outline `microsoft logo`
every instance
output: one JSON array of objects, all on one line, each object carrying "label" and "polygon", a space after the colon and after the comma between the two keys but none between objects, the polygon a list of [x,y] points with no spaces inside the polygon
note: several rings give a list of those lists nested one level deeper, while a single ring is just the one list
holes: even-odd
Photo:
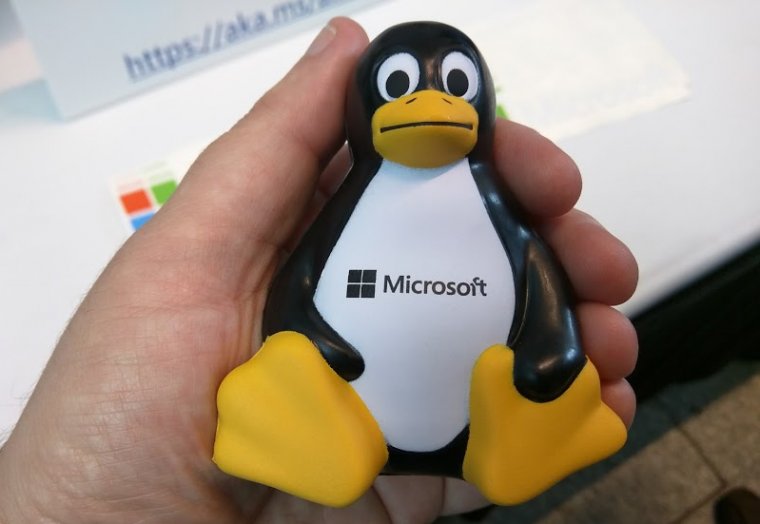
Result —
[{"label": "microsoft logo", "polygon": [[365,270],[353,269],[348,271],[346,294],[346,298],[375,298],[375,289],[377,277],[377,270],[363,269]]},{"label": "microsoft logo", "polygon": [[402,274],[397,276],[383,275],[382,290],[377,291],[378,278],[376,269],[352,269],[348,271],[346,291],[346,298],[375,298],[377,292],[384,294],[425,295],[471,297],[487,297],[487,283],[483,278],[476,276],[470,280],[460,281],[425,280]]}]

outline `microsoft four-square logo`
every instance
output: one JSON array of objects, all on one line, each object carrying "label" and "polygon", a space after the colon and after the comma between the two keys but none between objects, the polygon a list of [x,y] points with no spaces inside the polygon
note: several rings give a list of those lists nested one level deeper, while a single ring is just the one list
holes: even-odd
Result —
[{"label": "microsoft four-square logo", "polygon": [[375,298],[375,289],[377,277],[377,270],[364,269],[364,270],[353,269],[348,272],[346,295],[347,298]]}]

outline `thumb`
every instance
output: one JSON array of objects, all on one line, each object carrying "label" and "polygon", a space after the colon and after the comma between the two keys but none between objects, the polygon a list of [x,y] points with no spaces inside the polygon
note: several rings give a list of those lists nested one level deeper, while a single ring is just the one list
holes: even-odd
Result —
[{"label": "thumb", "polygon": [[347,18],[335,18],[324,27],[303,56],[280,82],[260,99],[235,126],[209,146],[195,162],[171,199],[150,223],[133,236],[134,242],[160,242],[162,253],[181,253],[185,270],[188,263],[197,262],[201,271],[220,267],[219,257],[224,256],[224,273],[231,283],[239,285],[241,276],[247,280],[253,266],[267,266],[298,225],[315,191],[321,171],[345,140],[344,119],[346,88],[359,55],[367,45],[367,36],[359,25]]}]

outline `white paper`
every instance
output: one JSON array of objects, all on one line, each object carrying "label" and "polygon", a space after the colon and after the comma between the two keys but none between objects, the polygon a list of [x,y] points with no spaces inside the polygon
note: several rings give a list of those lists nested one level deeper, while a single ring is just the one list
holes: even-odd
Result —
[{"label": "white paper", "polygon": [[607,123],[627,118],[683,99],[689,95],[688,77],[681,67],[659,42],[619,0],[539,0],[518,11],[471,26],[472,35],[490,67],[497,87],[497,97],[512,119],[531,126],[555,140],[578,134]]}]

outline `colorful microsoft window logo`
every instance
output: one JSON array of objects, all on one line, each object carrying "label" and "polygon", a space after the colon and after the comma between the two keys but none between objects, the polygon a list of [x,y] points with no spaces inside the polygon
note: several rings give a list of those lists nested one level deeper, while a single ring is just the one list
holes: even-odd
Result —
[{"label": "colorful microsoft window logo", "polygon": [[170,169],[148,171],[133,178],[116,184],[116,193],[131,230],[136,231],[146,223],[170,197],[174,192],[178,184],[177,179]]}]

